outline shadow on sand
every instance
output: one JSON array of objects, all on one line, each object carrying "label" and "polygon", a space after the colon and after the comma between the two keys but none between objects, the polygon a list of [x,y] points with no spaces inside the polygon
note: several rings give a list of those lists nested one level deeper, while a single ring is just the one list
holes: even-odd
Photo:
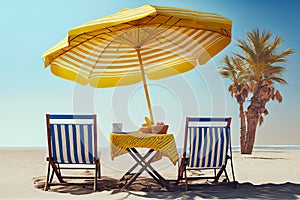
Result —
[{"label": "shadow on sand", "polygon": [[[165,199],[174,199],[178,198],[183,199],[192,199],[199,198],[211,199],[215,198],[224,199],[299,199],[300,195],[300,184],[290,183],[290,182],[279,184],[266,183],[268,184],[255,185],[251,183],[237,183],[237,189],[234,189],[232,185],[228,185],[228,183],[221,183],[216,185],[202,184],[191,184],[188,191],[185,190],[185,185],[181,184],[177,186],[173,184],[175,181],[170,181],[171,186],[169,191],[160,188],[154,180],[149,178],[138,178],[132,185],[128,187],[126,191],[120,189],[123,183],[118,180],[107,177],[102,177],[102,179],[98,181],[98,185],[97,192],[107,191],[111,191],[111,195],[113,195],[122,192],[126,192],[127,194],[125,198],[135,197]],[[66,186],[60,185],[51,187],[50,192],[67,193],[74,195],[84,195],[94,193],[93,188],[93,182],[91,181],[83,185],[71,185]],[[34,178],[34,184],[36,188],[43,189],[45,177]]]}]

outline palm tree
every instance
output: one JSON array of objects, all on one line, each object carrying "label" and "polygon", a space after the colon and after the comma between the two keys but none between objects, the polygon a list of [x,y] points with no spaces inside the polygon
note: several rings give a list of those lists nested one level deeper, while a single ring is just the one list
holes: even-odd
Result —
[{"label": "palm tree", "polygon": [[[263,114],[266,115],[270,112],[266,109],[266,105],[269,100],[278,100],[278,102],[282,102],[282,97],[279,91],[275,89],[274,83],[287,84],[286,80],[281,77],[285,69],[281,64],[285,63],[287,61],[286,57],[294,53],[293,49],[288,49],[278,54],[278,49],[283,42],[280,36],[275,37],[274,41],[270,41],[272,36],[270,32],[261,32],[257,29],[247,33],[247,40],[238,40],[238,47],[242,50],[242,54],[235,53],[231,60],[240,59],[240,62],[246,66],[244,71],[243,71],[245,79],[237,83],[240,84],[246,81],[247,87],[247,92],[252,94],[249,105],[246,112],[246,123],[245,144],[241,143],[241,147],[245,145],[241,152],[247,154],[251,154],[254,145],[256,129],[258,125],[263,123]],[[228,64],[225,56],[225,64]],[[244,136],[244,133],[241,132],[241,136]],[[241,122],[241,129],[243,125]],[[240,114],[241,112],[241,106],[240,108]],[[222,73],[220,72],[223,77]]]},{"label": "palm tree", "polygon": [[237,57],[230,57],[226,55],[224,59],[225,66],[222,66],[220,71],[218,72],[220,73],[222,77],[230,79],[233,83],[229,85],[228,90],[231,94],[232,97],[236,98],[238,105],[239,103],[240,121],[240,140],[241,150],[242,154],[245,150],[246,146],[246,122],[244,108],[244,104],[247,98],[249,93],[249,89],[247,81],[248,77],[248,69],[241,59]]},{"label": "palm tree", "polygon": [[251,155],[254,144],[257,125],[263,122],[262,114],[266,115],[270,112],[266,109],[266,104],[270,99],[274,100],[276,98],[280,103],[282,100],[282,96],[278,90],[275,91],[275,87],[274,83],[276,82],[280,84],[287,84],[286,80],[281,77],[285,69],[284,67],[279,65],[287,61],[286,57],[293,54],[293,50],[288,49],[280,53],[277,52],[283,41],[279,35],[271,42],[270,39],[272,35],[270,32],[261,32],[257,29],[247,33],[247,40],[238,40],[238,47],[243,50],[243,55],[237,53],[236,56],[243,60],[251,69],[252,73],[252,77],[250,90],[253,94],[247,109],[247,120],[246,153]]}]

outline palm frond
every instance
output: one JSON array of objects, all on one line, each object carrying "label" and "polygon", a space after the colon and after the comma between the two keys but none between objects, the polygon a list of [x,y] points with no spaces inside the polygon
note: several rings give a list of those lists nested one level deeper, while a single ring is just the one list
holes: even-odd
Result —
[{"label": "palm frond", "polygon": [[275,66],[269,65],[265,67],[261,70],[261,72],[262,74],[267,75],[278,74],[282,74],[285,70],[285,68],[281,66]]},{"label": "palm frond", "polygon": [[272,44],[270,45],[269,50],[271,52],[272,52],[278,48],[279,47],[280,47],[283,42],[280,36],[276,36]]},{"label": "palm frond", "polygon": [[284,63],[288,60],[287,59],[286,57],[291,55],[295,53],[294,52],[292,49],[288,49],[283,52],[279,54],[275,55],[273,55],[274,57],[269,61],[271,64],[276,63]]},{"label": "palm frond", "polygon": [[274,76],[267,78],[270,79],[274,82],[275,81],[276,82],[285,85],[283,84],[288,84],[287,81],[282,78]]}]

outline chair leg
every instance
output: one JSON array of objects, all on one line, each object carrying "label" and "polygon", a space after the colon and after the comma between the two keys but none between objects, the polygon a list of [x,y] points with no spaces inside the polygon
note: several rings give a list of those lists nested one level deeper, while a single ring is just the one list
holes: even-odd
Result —
[{"label": "chair leg", "polygon": [[219,171],[213,182],[214,183],[218,183],[220,177],[224,171],[226,167],[226,165],[224,164]]},{"label": "chair leg", "polygon": [[237,189],[237,184],[235,178],[234,170],[233,166],[233,162],[232,157],[230,158],[231,162],[231,167],[233,179],[234,184],[234,188]]},{"label": "chair leg", "polygon": [[58,172],[60,175],[61,177],[61,171],[60,166],[57,162],[57,166]]},{"label": "chair leg", "polygon": [[230,182],[228,174],[225,168],[224,170],[225,176],[227,181]]},{"label": "chair leg", "polygon": [[227,162],[230,157],[227,155],[225,159],[225,162],[224,163],[217,174],[217,175],[214,180],[213,183],[218,183],[218,181],[220,177],[225,170],[226,168]]},{"label": "chair leg", "polygon": [[60,183],[66,183],[62,178],[60,169],[59,165],[57,166],[56,167],[55,163],[50,160],[51,161],[49,161],[51,165],[53,170],[57,177]]},{"label": "chair leg", "polygon": [[52,169],[51,175],[49,183],[51,183],[53,180],[54,174],[54,170]]},{"label": "chair leg", "polygon": [[98,172],[99,174],[98,169],[98,165],[96,162],[95,167],[95,171],[94,184],[94,191],[97,191],[97,182]]},{"label": "chair leg", "polygon": [[187,170],[185,166],[184,170],[185,176],[185,182],[186,186],[185,187],[186,191],[188,191],[188,183]]},{"label": "chair leg", "polygon": [[183,179],[183,174],[185,170],[185,159],[183,158],[182,157],[181,162],[178,166],[178,174],[176,184],[178,185],[181,179],[182,181]]},{"label": "chair leg", "polygon": [[99,161],[98,166],[98,178],[101,178],[101,163]]},{"label": "chair leg", "polygon": [[49,187],[49,182],[50,168],[50,164],[48,161],[48,168],[47,172],[46,181],[44,189],[46,191],[48,191]]}]

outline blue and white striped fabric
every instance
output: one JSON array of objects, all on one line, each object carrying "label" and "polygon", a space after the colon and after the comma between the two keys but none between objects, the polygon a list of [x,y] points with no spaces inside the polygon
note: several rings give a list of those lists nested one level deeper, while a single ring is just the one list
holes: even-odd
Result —
[{"label": "blue and white striped fabric", "polygon": [[229,141],[230,133],[229,127],[189,127],[190,135],[190,151],[189,168],[220,168],[224,162],[227,154]]},{"label": "blue and white striped fabric", "polygon": [[50,129],[51,139],[52,153],[53,161],[58,163],[65,164],[94,164],[94,153],[93,155],[94,148],[94,130],[93,115],[83,115],[86,117],[83,119],[78,118],[72,119],[60,119],[50,116]]}]

